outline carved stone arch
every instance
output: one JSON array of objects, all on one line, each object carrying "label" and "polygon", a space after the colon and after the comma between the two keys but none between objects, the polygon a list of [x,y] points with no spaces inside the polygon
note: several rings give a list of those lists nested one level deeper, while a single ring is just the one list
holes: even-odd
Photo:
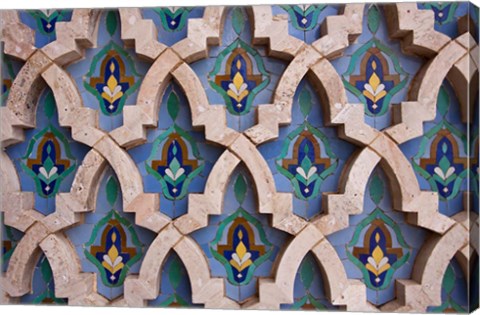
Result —
[{"label": "carved stone arch", "polygon": [[147,20],[143,19],[141,11],[139,8],[119,8],[120,19],[121,23],[121,37],[127,47],[134,47],[137,54],[141,57],[149,61],[155,60],[167,47],[158,41],[157,38],[158,32],[154,24],[151,20]]},{"label": "carved stone arch", "polygon": [[34,35],[34,31],[21,22],[17,11],[11,10],[2,10],[0,13],[0,41],[4,43],[4,52],[21,60],[26,60],[36,51]]},{"label": "carved stone arch", "polygon": [[186,63],[194,63],[192,62],[208,57],[208,46],[220,44],[222,32],[226,14],[226,8],[223,6],[210,6],[205,8],[203,17],[198,19],[190,19],[188,25],[188,36],[171,47]]},{"label": "carved stone arch", "polygon": [[72,16],[71,21],[67,22],[59,22],[57,25],[57,39],[44,47],[41,50],[47,57],[58,65],[63,67],[82,58],[84,54],[84,49],[93,47],[97,44],[98,26],[101,10],[97,9],[74,9]]},{"label": "carved stone arch", "polygon": [[163,264],[171,250],[175,250],[186,268],[190,280],[192,292],[192,302],[204,304],[208,307],[214,307],[218,308],[223,307],[234,308],[237,304],[224,296],[224,286],[223,279],[211,278],[207,260],[198,245],[191,238],[183,236],[178,231],[171,223],[160,232],[151,245],[144,258],[139,275],[132,275],[128,276],[125,282],[125,302],[130,306],[146,306],[146,300],[152,300],[157,297],[160,289],[161,273]]},{"label": "carved stone arch", "polygon": [[195,303],[199,303],[203,304],[208,308],[239,308],[239,304],[224,295],[224,278],[212,278],[210,274],[208,262],[203,252],[194,240],[187,236],[185,236],[176,244],[174,249],[182,260],[187,270],[191,285],[192,293],[192,301]]},{"label": "carved stone arch", "polygon": [[[413,169],[408,161],[403,155],[395,142],[383,133],[371,127],[364,122],[364,110],[362,104],[349,104],[346,100],[346,95],[339,76],[329,61],[324,59],[311,68],[311,77],[323,100],[327,100],[327,107],[326,124],[340,125],[339,137],[362,147],[366,146],[362,151],[352,158],[348,164],[349,168],[343,171],[340,188],[342,193],[347,193],[347,197],[340,194],[327,194],[327,207],[328,215],[319,218],[316,224],[322,229],[321,225],[326,224],[324,228],[332,229],[348,226],[348,216],[343,209],[348,205],[352,215],[361,211],[360,207],[363,203],[363,193],[368,177],[351,177],[356,172],[365,175],[369,175],[380,161],[395,190],[399,192],[400,197],[394,198],[394,206],[396,210],[415,213],[420,208],[424,209],[417,215],[411,214],[412,223],[440,232],[444,231],[453,224],[450,219],[438,213],[436,205],[437,199],[435,194],[421,191],[417,183]],[[362,182],[363,191],[358,191],[358,181]],[[339,226],[331,225],[330,220],[338,221]],[[322,230],[327,235],[335,231]],[[339,214],[331,214],[337,210]],[[344,92],[335,93],[340,90]]]},{"label": "carved stone arch", "polygon": [[95,274],[91,273],[82,273],[79,259],[75,250],[66,236],[61,233],[56,233],[48,236],[40,243],[40,247],[48,260],[52,269],[55,286],[55,296],[69,299],[69,305],[83,305],[100,306],[107,305],[108,301],[96,292],[92,290],[96,283]]},{"label": "carved stone arch", "polygon": [[[415,261],[411,280],[397,280],[397,296],[403,297],[401,300],[388,303],[380,309],[383,311],[392,311],[421,310],[425,311],[428,306],[437,306],[441,304],[441,295],[443,276],[449,263],[461,249],[468,245],[469,233],[459,221],[443,235],[432,235],[423,246],[418,255]],[[457,220],[461,219],[465,213],[461,213],[453,217]],[[406,296],[409,299],[408,306],[403,303]]]},{"label": "carved stone arch", "polygon": [[[80,213],[83,211],[88,211],[92,209],[92,200],[95,193],[94,188],[99,175],[97,171],[103,169],[104,165],[104,160],[95,151],[91,151],[85,158],[77,173],[70,193],[61,193],[56,196],[57,211],[45,217],[35,210],[33,210],[33,199],[32,202],[32,209],[24,214],[17,214],[21,220],[19,224],[28,219],[30,226],[14,251],[4,280],[5,284],[5,289],[10,296],[21,296],[30,291],[30,286],[33,275],[34,267],[41,253],[41,244],[48,236],[76,223],[80,220]],[[6,211],[5,216],[9,220],[10,213]],[[19,225],[12,225],[16,227]]]}]

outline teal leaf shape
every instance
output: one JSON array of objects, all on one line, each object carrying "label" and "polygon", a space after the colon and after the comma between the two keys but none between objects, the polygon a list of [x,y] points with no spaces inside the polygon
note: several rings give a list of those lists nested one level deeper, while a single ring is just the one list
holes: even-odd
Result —
[{"label": "teal leaf shape", "polygon": [[369,30],[373,33],[376,33],[379,27],[381,18],[380,13],[378,9],[375,5],[372,5],[369,9],[367,15],[367,22]]},{"label": "teal leaf shape", "polygon": [[108,181],[106,187],[107,200],[111,206],[113,206],[117,198],[118,194],[118,185],[116,181],[113,176],[108,179]]},{"label": "teal leaf shape", "polygon": [[443,143],[442,147],[442,151],[445,155],[447,153],[448,149],[448,147],[446,143]]},{"label": "teal leaf shape", "polygon": [[455,274],[453,269],[451,265],[449,265],[445,273],[443,281],[442,286],[445,291],[445,292],[450,293],[453,291],[455,284]]},{"label": "teal leaf shape", "polygon": [[243,176],[241,175],[239,175],[236,180],[234,186],[234,190],[237,201],[241,204],[242,204],[245,199],[246,195],[247,185],[245,180]]},{"label": "teal leaf shape", "polygon": [[110,11],[107,13],[106,20],[106,25],[108,33],[112,36],[113,36],[116,31],[118,22],[117,19],[116,14],[114,11]]},{"label": "teal leaf shape", "polygon": [[52,118],[56,108],[55,100],[53,94],[51,92],[46,95],[44,103],[44,111],[47,118],[50,119]]},{"label": "teal leaf shape", "polygon": [[[169,167],[173,174],[177,174],[178,171],[181,167],[181,165],[176,157],[174,157],[171,162],[170,161]],[[179,180],[179,178],[178,177],[175,181]],[[173,153],[176,154],[176,152]]]},{"label": "teal leaf shape", "polygon": [[41,265],[40,267],[43,280],[47,285],[50,281],[51,281],[53,276],[51,267],[46,257],[44,257],[41,263]]},{"label": "teal leaf shape", "polygon": [[169,269],[169,280],[171,284],[173,289],[176,290],[178,287],[180,283],[183,276],[183,272],[181,264],[178,258],[175,258],[172,262]]},{"label": "teal leaf shape", "polygon": [[167,100],[167,106],[168,112],[171,118],[175,121],[178,116],[180,108],[179,105],[179,99],[177,95],[173,90],[172,93],[171,91]]},{"label": "teal leaf shape", "polygon": [[438,112],[443,116],[445,116],[448,111],[449,105],[449,96],[445,88],[442,86],[440,89],[437,100],[437,104]]},{"label": "teal leaf shape", "polygon": [[304,116],[307,117],[311,110],[312,106],[311,95],[309,91],[305,89],[303,89],[300,94],[299,98],[300,108],[301,111]]},{"label": "teal leaf shape", "polygon": [[369,191],[371,199],[378,205],[383,198],[384,194],[384,184],[383,182],[378,175],[374,175],[374,176],[371,181],[370,185],[370,189]]},{"label": "teal leaf shape", "polygon": [[300,274],[302,283],[303,283],[306,289],[310,288],[313,281],[314,275],[314,266],[312,260],[307,258],[303,263],[301,269]]},{"label": "teal leaf shape", "polygon": [[233,9],[232,18],[232,25],[234,29],[234,31],[238,34],[236,35],[240,35],[244,28],[245,24],[244,20],[244,16],[241,9],[241,8],[237,8],[239,7]]}]

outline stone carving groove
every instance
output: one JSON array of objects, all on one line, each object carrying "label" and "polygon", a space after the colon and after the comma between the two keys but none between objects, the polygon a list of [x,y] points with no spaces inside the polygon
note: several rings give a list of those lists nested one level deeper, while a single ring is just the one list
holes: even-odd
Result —
[{"label": "stone carving groove", "polygon": [[[17,242],[1,277],[0,303],[14,303],[31,292],[36,265],[43,254],[49,262],[55,286],[55,297],[66,299],[70,305],[107,305],[143,307],[156,300],[162,290],[164,266],[173,252],[185,267],[192,303],[211,308],[279,309],[295,302],[296,273],[310,254],[322,272],[326,298],[332,306],[353,311],[400,311],[423,312],[442,303],[442,282],[451,261],[456,258],[464,270],[469,270],[470,261],[478,256],[478,243],[472,242],[472,235],[478,235],[478,215],[471,211],[470,192],[463,191],[463,209],[451,217],[440,210],[442,200],[437,192],[423,187],[409,157],[403,152],[404,144],[424,135],[426,125],[437,118],[441,88],[449,81],[458,101],[457,110],[468,129],[475,124],[472,113],[478,110],[478,44],[468,28],[453,38],[436,30],[434,11],[417,8],[416,2],[384,5],[389,39],[399,42],[404,53],[424,58],[403,99],[392,104],[392,124],[382,130],[370,125],[362,103],[353,101],[344,86],[336,61],[349,55],[365,30],[366,14],[371,5],[355,4],[343,5],[319,24],[318,37],[309,43],[291,34],[288,16],[269,6],[248,7],[252,46],[263,49],[263,58],[285,63],[285,69],[278,77],[268,101],[255,104],[254,122],[242,131],[232,125],[227,108],[209,94],[198,71],[199,64],[212,58],[210,53],[222,45],[230,7],[206,7],[199,17],[187,18],[186,37],[171,45],[162,42],[162,31],[143,9],[123,8],[118,10],[122,41],[132,54],[148,64],[135,98],[124,107],[119,126],[108,131],[101,127],[102,114],[89,99],[82,96],[83,89],[69,72],[69,66],[85,58],[88,50],[97,48],[103,11],[94,9],[74,9],[69,20],[56,23],[56,39],[41,47],[36,43],[35,34],[17,11],[1,11],[1,39],[4,54],[24,61],[11,86],[5,106],[0,107],[2,153],[0,158],[2,186],[0,205],[4,225],[24,234]],[[420,229],[429,235],[414,261],[410,277],[395,279],[395,297],[379,306],[369,300],[367,284],[351,275],[331,238],[351,227],[353,218],[364,213],[372,177],[381,168],[387,179],[395,215],[404,217],[407,225]],[[261,148],[282,138],[282,129],[293,123],[300,84],[309,81],[323,116],[323,127],[333,130],[335,138],[356,147],[339,174],[336,191],[322,191],[318,214],[309,219],[298,215],[294,193],[280,189],[277,177]],[[212,270],[209,251],[196,237],[215,220],[226,213],[229,183],[241,166],[251,176],[254,213],[267,218],[269,227],[285,234],[286,240],[276,255],[270,275],[258,277],[255,294],[247,300],[231,298],[228,281]],[[153,192],[134,153],[152,140],[150,134],[163,127],[163,97],[172,82],[178,86],[188,104],[184,104],[191,118],[188,122],[207,144],[220,152],[204,176],[204,187],[187,195],[184,214],[174,218],[161,211],[168,203],[159,192]],[[118,179],[121,193],[121,212],[132,217],[132,226],[152,234],[139,265],[125,277],[120,297],[111,300],[102,295],[95,273],[84,269],[69,230],[86,223],[97,213],[100,181],[109,167]],[[68,187],[51,199],[55,206],[51,214],[37,210],[35,193],[25,189],[15,159],[7,152],[30,136],[28,131],[40,124],[37,111],[41,92],[47,88],[52,91],[59,127],[65,127],[72,142],[85,147],[85,155]],[[177,180],[186,170],[180,166],[172,174]],[[435,174],[453,173],[436,167]]]}]

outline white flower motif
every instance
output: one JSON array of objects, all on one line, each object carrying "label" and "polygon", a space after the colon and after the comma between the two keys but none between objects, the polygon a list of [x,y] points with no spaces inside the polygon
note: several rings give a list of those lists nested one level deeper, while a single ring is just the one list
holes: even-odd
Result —
[{"label": "white flower motif", "polygon": [[174,175],[170,168],[167,168],[165,171],[166,175],[171,178],[171,179],[175,181],[176,180],[182,175],[186,172],[185,171],[183,168],[179,168],[175,174]]},{"label": "white flower motif", "polygon": [[39,168],[39,172],[48,180],[49,179],[57,173],[58,169],[58,168],[54,166],[50,171],[50,172],[47,173],[46,169],[43,166]]},{"label": "white flower motif", "polygon": [[166,7],[173,13],[174,13],[181,7]]},{"label": "white flower motif", "polygon": [[371,256],[366,260],[377,270],[379,270],[388,263],[389,260],[388,257],[384,257],[380,260],[378,264],[372,256]]},{"label": "white flower motif", "polygon": [[122,91],[122,87],[119,85],[117,85],[112,91],[108,86],[104,86],[103,88],[103,92],[109,96],[109,97],[114,98],[115,95],[116,97],[116,94]]},{"label": "white flower motif", "polygon": [[236,96],[240,96],[248,87],[249,86],[245,83],[241,84],[238,90],[234,83],[230,83],[228,87]]},{"label": "white flower motif", "polygon": [[300,167],[297,167],[296,170],[297,173],[306,180],[308,181],[317,171],[317,168],[314,166],[308,170],[308,173],[304,173],[306,172]]},{"label": "white flower motif", "polygon": [[103,258],[106,263],[112,267],[113,270],[116,266],[117,266],[123,261],[123,257],[119,256],[112,262],[109,256],[108,255],[104,255]]},{"label": "white flower motif", "polygon": [[455,172],[455,168],[452,166],[448,169],[446,173],[445,174],[441,168],[437,166],[437,167],[434,168],[434,172],[443,180],[445,180],[449,177]]},{"label": "white flower motif", "polygon": [[243,255],[242,259],[240,259],[236,252],[232,254],[232,259],[240,266],[241,266],[251,258],[251,253],[248,252]]},{"label": "white flower motif", "polygon": [[380,84],[374,89],[369,83],[365,83],[367,84],[364,84],[364,88],[369,92],[375,97],[377,96],[384,91],[385,87],[385,85],[384,84]]},{"label": "white flower motif", "polygon": [[50,15],[54,12],[56,11],[52,9],[41,9],[40,11],[44,13],[46,17],[50,17]]}]

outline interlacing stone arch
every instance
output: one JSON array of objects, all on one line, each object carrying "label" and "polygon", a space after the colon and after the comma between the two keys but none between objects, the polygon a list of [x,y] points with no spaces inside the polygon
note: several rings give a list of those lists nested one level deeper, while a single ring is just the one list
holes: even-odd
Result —
[{"label": "interlacing stone arch", "polygon": [[209,308],[278,309],[340,309],[350,311],[392,311],[405,312],[446,311],[467,312],[479,301],[458,298],[478,292],[478,256],[478,115],[478,9],[467,2],[449,3],[331,4],[231,7],[222,6],[192,7],[0,11],[0,27],[2,87],[0,113],[1,243],[0,302],[112,306],[197,306]]}]

